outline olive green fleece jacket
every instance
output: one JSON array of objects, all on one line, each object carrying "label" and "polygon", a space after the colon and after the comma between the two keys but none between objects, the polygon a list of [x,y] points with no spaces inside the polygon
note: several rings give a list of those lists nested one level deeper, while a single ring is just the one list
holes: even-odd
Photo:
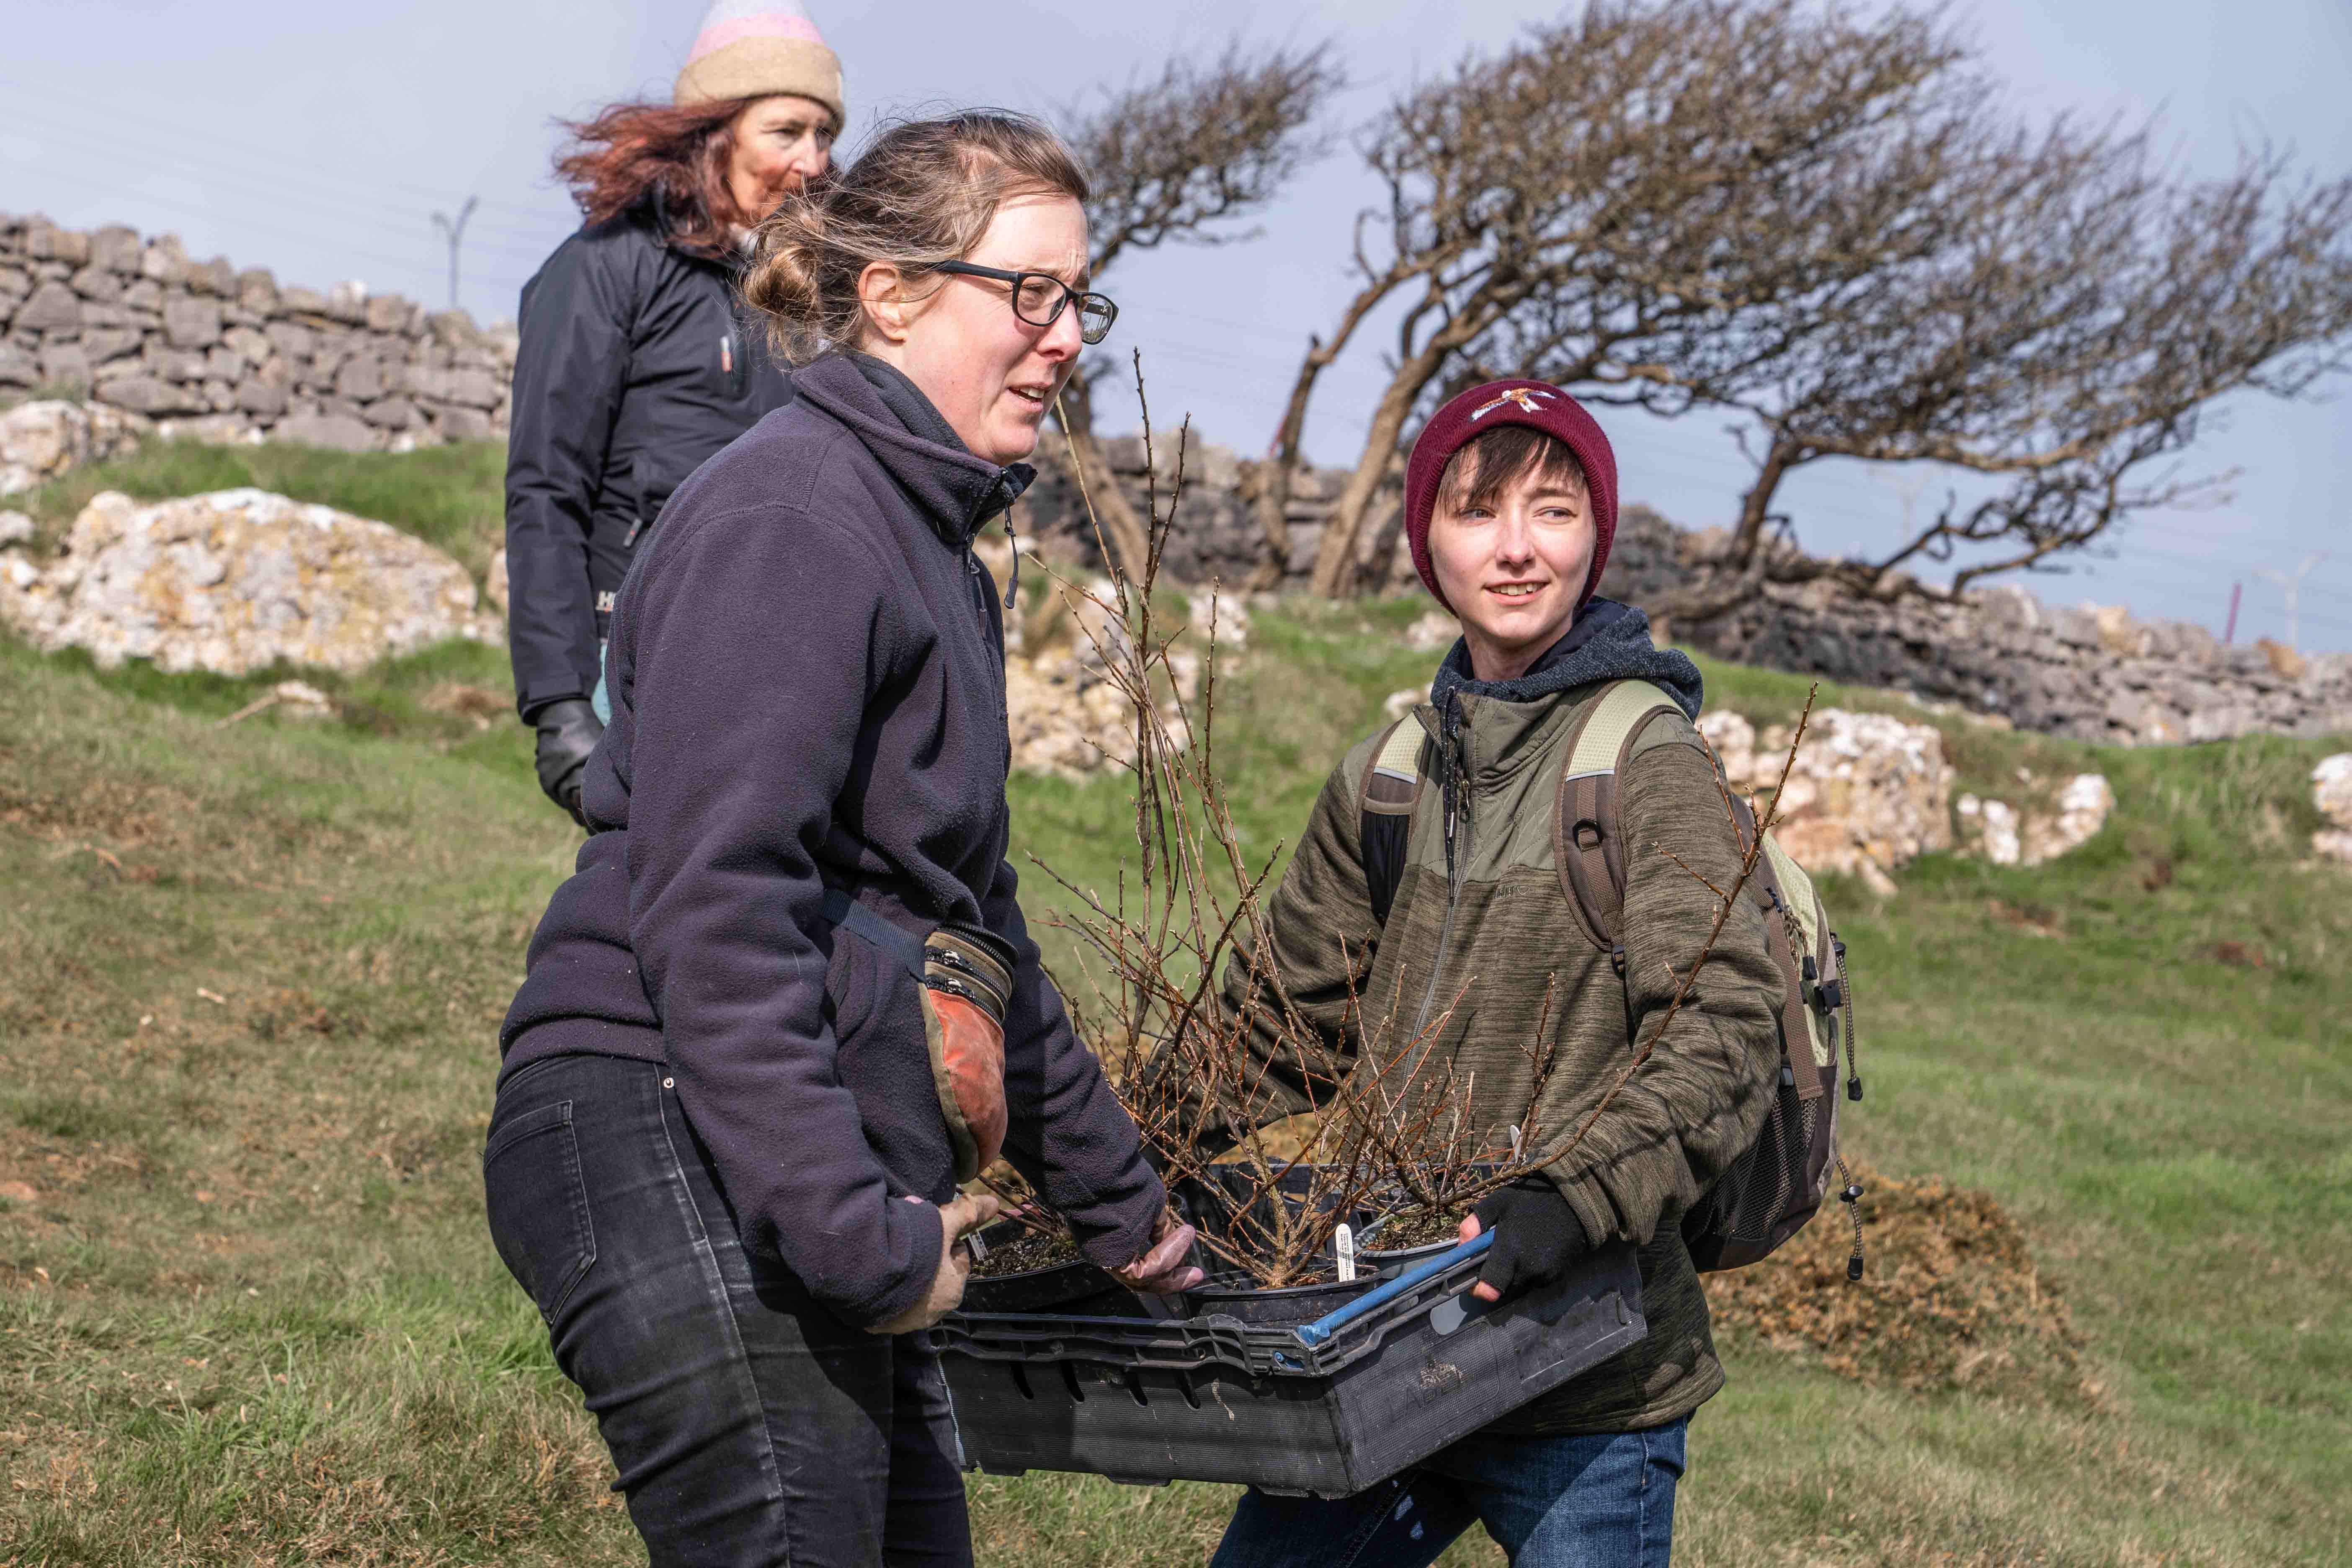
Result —
[{"label": "olive green fleece jacket", "polygon": [[[1539,1028],[1555,1063],[1535,1110],[1538,1158],[1564,1146],[1632,1057],[1634,1038],[1650,1039],[1713,928],[1718,901],[1691,873],[1730,889],[1742,855],[1708,756],[1683,712],[1662,713],[1642,727],[1618,784],[1625,855],[1624,980],[1582,927],[1556,869],[1552,820],[1566,745],[1580,712],[1607,688],[1591,682],[1512,701],[1492,689],[1440,677],[1441,697],[1457,704],[1454,847],[1449,881],[1440,753],[1447,726],[1440,709],[1423,704],[1409,721],[1423,730],[1404,868],[1385,927],[1375,919],[1360,847],[1362,786],[1381,736],[1356,744],[1330,775],[1267,912],[1268,963],[1240,953],[1227,966],[1222,1005],[1250,1016],[1259,1104],[1223,1108],[1257,1125],[1312,1108],[1311,1087],[1389,1063],[1427,1027],[1415,1082],[1445,1071],[1491,1145],[1528,1113]],[[1704,1296],[1678,1228],[1679,1217],[1758,1137],[1777,1084],[1783,981],[1767,952],[1763,913],[1743,897],[1714,945],[1699,980],[1643,1064],[1575,1149],[1548,1171],[1595,1245],[1623,1237],[1637,1243],[1649,1331],[1642,1343],[1496,1424],[1498,1432],[1585,1433],[1639,1429],[1686,1415],[1722,1384]],[[1224,1142],[1201,1124],[1198,1084],[1160,1079],[1207,1142]],[[1276,974],[1313,1039],[1288,1040],[1269,988]]]}]

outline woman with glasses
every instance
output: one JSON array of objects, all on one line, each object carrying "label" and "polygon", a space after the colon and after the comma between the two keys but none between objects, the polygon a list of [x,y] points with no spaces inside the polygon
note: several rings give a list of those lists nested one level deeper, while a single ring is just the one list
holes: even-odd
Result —
[{"label": "woman with glasses", "polygon": [[1085,1253],[1138,1289],[1189,1289],[1191,1229],[1174,1223],[1135,1130],[1074,1034],[1017,907],[1003,785],[1009,764],[998,589],[970,543],[1028,484],[1038,428],[1082,348],[1109,329],[1111,302],[1086,290],[1085,182],[1053,133],[1022,116],[978,111],[887,130],[845,174],[772,216],[744,290],[796,361],[796,396],[682,485],[619,597],[607,663],[613,724],[587,765],[583,804],[592,835],[541,922],[501,1039],[505,1061],[484,1159],[492,1236],[549,1324],[558,1364],[585,1391],[655,1564],[969,1563],[959,1449],[939,1364],[920,1332],[959,1302],[971,1258],[958,1237],[992,1216],[994,1203],[959,1191],[1000,1153],[1066,1219]]}]

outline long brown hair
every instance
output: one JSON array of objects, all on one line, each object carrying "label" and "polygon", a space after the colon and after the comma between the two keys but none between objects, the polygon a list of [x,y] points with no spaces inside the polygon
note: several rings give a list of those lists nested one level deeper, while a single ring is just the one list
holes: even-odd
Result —
[{"label": "long brown hair", "polygon": [[798,363],[828,347],[855,348],[864,337],[865,319],[857,281],[866,267],[878,262],[896,266],[904,280],[919,281],[943,262],[961,258],[979,244],[1003,203],[1017,195],[1041,192],[1087,202],[1088,184],[1067,147],[1045,122],[1010,110],[977,109],[938,119],[902,122],[883,131],[847,171],[782,203],[761,225],[759,256],[741,285],[745,300],[766,313],[779,354]]},{"label": "long brown hair", "polygon": [[732,248],[734,232],[757,221],[739,209],[729,186],[728,173],[734,148],[732,122],[751,99],[734,99],[679,107],[649,103],[615,103],[586,121],[562,122],[573,140],[557,157],[555,166],[589,224],[601,224],[628,211],[657,191],[666,238],[676,247],[706,256],[719,257]]}]

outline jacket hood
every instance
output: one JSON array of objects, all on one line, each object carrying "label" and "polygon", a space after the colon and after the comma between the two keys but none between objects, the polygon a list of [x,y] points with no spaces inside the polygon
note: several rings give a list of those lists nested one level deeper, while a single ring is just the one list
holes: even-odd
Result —
[{"label": "jacket hood", "polygon": [[1486,682],[1473,677],[1465,638],[1456,640],[1433,681],[1430,700],[1444,713],[1456,692],[1522,704],[1600,681],[1629,679],[1647,680],[1666,689],[1688,717],[1696,720],[1704,700],[1703,679],[1695,664],[1679,650],[1654,647],[1645,613],[1637,607],[1597,597],[1589,602],[1567,632],[1524,674],[1509,681]]},{"label": "jacket hood", "polygon": [[[841,352],[822,356],[793,374],[795,395],[846,426],[922,510],[936,533],[952,548],[964,549],[984,522],[1010,507],[1034,479],[1035,469],[1024,462],[1000,468],[969,452],[915,384],[888,365]],[[871,375],[861,362],[870,363],[885,375]]]}]

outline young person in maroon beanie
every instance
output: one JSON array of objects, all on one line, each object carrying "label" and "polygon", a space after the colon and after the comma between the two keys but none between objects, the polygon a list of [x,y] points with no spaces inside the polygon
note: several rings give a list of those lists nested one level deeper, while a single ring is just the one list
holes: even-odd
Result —
[{"label": "young person in maroon beanie", "polygon": [[[1595,597],[1614,529],[1617,490],[1614,454],[1591,416],[1557,386],[1511,380],[1465,392],[1434,415],[1412,450],[1405,486],[1409,540],[1424,584],[1463,624],[1423,707],[1352,749],[1329,777],[1267,914],[1271,963],[1230,964],[1222,1005],[1248,1018],[1272,1093],[1249,1113],[1267,1121],[1307,1109],[1311,1086],[1348,1073],[1360,1057],[1426,1049],[1425,1073],[1450,1069],[1483,1136],[1528,1116],[1531,1045],[1549,1046],[1555,1066],[1534,1109],[1538,1160],[1591,1124],[1566,1157],[1478,1205],[1462,1234],[1496,1233],[1475,1294],[1493,1302],[1572,1272],[1591,1249],[1622,1239],[1637,1244],[1648,1332],[1643,1342],[1364,1494],[1335,1501],[1244,1494],[1214,1560],[1214,1568],[1419,1568],[1475,1521],[1523,1568],[1666,1563],[1688,1416],[1723,1384],[1700,1287],[1677,1222],[1759,1134],[1777,1084],[1781,983],[1766,949],[1762,912],[1743,900],[1713,943],[1704,984],[1658,1032],[1669,1001],[1708,939],[1718,906],[1706,885],[1732,886],[1742,854],[1695,727],[1702,682],[1685,656],[1654,647],[1640,610]],[[1627,681],[1658,710],[1636,727],[1617,784],[1625,865],[1620,952],[1598,945],[1560,886],[1554,837],[1558,784],[1579,720]],[[1276,975],[1319,1044],[1301,1051],[1255,975]],[[1655,1049],[1600,1115],[1591,1114],[1627,1061],[1630,1039],[1655,1037]]]}]

